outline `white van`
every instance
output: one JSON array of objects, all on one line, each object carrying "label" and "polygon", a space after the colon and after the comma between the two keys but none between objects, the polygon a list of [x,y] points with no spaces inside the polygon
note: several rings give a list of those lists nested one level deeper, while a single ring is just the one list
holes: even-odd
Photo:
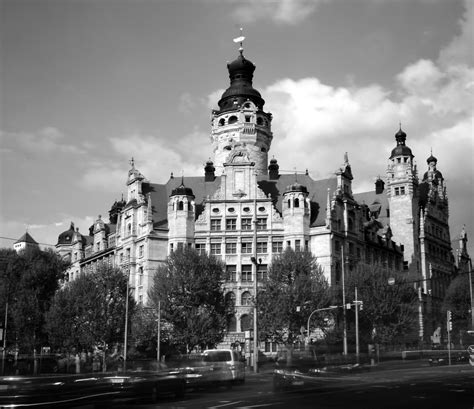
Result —
[{"label": "white van", "polygon": [[219,380],[224,382],[239,383],[245,383],[245,366],[243,361],[238,352],[231,349],[210,349],[204,351],[202,354],[204,361],[213,365],[219,372]]}]

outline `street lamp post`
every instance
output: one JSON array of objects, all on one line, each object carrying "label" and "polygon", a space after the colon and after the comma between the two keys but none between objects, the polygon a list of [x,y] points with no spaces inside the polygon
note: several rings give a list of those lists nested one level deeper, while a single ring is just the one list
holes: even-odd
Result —
[{"label": "street lamp post", "polygon": [[469,260],[469,271],[468,275],[469,279],[470,301],[471,309],[471,330],[474,330],[474,302],[473,297],[472,278],[472,261],[470,257]]},{"label": "street lamp post", "polygon": [[309,341],[310,335],[310,321],[313,315],[314,314],[318,312],[330,310],[336,309],[339,307],[337,306],[328,306],[330,307],[317,309],[312,311],[309,316],[307,322],[307,333],[308,339]]},{"label": "street lamp post", "polygon": [[160,352],[161,332],[161,301],[158,301],[158,309],[157,328],[157,361],[159,364],[160,360]]},{"label": "street lamp post", "polygon": [[8,313],[8,299],[7,299],[5,307],[4,325],[3,330],[3,341],[2,360],[2,375],[4,375],[5,364],[6,352],[6,339],[7,333]]},{"label": "street lamp post", "polygon": [[129,288],[130,270],[128,270],[127,281],[126,290],[125,311],[125,322],[124,341],[123,362],[124,366],[123,370],[126,371],[127,352],[128,330],[128,321],[129,299]]}]

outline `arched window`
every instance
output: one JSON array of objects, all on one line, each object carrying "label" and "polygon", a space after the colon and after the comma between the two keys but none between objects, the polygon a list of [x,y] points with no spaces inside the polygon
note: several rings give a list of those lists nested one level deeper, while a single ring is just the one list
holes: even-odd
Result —
[{"label": "arched window", "polygon": [[132,231],[132,227],[130,222],[127,226],[127,231],[129,236],[130,235]]},{"label": "arched window", "polygon": [[230,291],[225,296],[225,300],[226,306],[231,307],[235,306],[236,297],[234,292]]},{"label": "arched window", "polygon": [[183,201],[179,201],[178,204],[178,210],[183,210],[184,208],[184,206]]},{"label": "arched window", "polygon": [[299,207],[299,200],[300,199],[296,198],[294,200],[294,207],[297,208]]},{"label": "arched window", "polygon": [[291,201],[292,200],[288,199],[287,204],[288,208],[291,208]]},{"label": "arched window", "polygon": [[247,291],[243,293],[241,297],[241,305],[244,306],[252,305],[252,298],[251,294]]},{"label": "arched window", "polygon": [[252,326],[250,316],[246,314],[245,314],[241,316],[240,321],[241,331],[244,331],[252,329]]},{"label": "arched window", "polygon": [[227,324],[227,331],[230,332],[236,332],[237,330],[237,323],[235,315],[231,315],[233,316],[228,317]]},{"label": "arched window", "polygon": [[225,125],[225,121],[224,118],[221,118],[218,123],[219,126],[221,126]]},{"label": "arched window", "polygon": [[263,119],[260,117],[258,117],[257,120],[257,125],[262,125],[263,123]]},{"label": "arched window", "polygon": [[228,124],[232,124],[237,122],[238,119],[236,115],[235,117],[234,115],[230,117],[228,121]]}]

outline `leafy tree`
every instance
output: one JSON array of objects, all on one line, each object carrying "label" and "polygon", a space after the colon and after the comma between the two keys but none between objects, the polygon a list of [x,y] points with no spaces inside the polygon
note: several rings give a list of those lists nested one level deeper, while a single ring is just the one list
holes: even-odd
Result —
[{"label": "leafy tree", "polygon": [[[406,274],[390,270],[379,264],[365,264],[361,263],[348,273],[346,280],[346,303],[353,302],[356,286],[358,291],[358,300],[363,301],[363,310],[359,315],[360,331],[366,341],[387,344],[398,342],[403,342],[408,339],[408,335],[413,333],[417,328],[417,312],[418,300],[416,291]],[[394,283],[390,284],[388,279],[395,279]]]},{"label": "leafy tree", "polygon": [[[310,252],[296,252],[288,247],[282,254],[274,257],[268,271],[268,277],[258,293],[257,303],[258,311],[259,339],[271,339],[276,342],[281,343],[292,344],[301,333],[301,329],[306,327],[309,316],[316,309],[327,307],[329,302],[328,282],[324,276],[322,268],[317,264],[316,259]],[[315,314],[312,318],[312,325],[323,324],[324,315]]]},{"label": "leafy tree", "polygon": [[150,289],[149,296],[152,304],[157,307],[160,300],[163,323],[169,338],[164,340],[181,351],[189,353],[196,347],[213,347],[223,339],[227,316],[231,313],[225,303],[222,285],[223,281],[223,263],[214,257],[206,254],[199,254],[193,249],[180,249],[169,256],[165,264],[158,269],[154,277],[152,288]]},{"label": "leafy tree", "polygon": [[[56,294],[46,317],[47,327],[51,342],[53,347],[70,349],[73,348],[89,350],[96,346],[112,345],[123,341],[124,332],[126,301],[127,277],[120,269],[101,263],[94,272],[82,274],[76,279],[68,283],[60,290]],[[133,314],[134,304],[133,298],[129,296],[129,314]]]},{"label": "leafy tree", "polygon": [[443,311],[450,310],[452,314],[452,318],[454,333],[457,329],[461,330],[470,327],[471,316],[470,311],[471,306],[470,297],[469,274],[462,274],[453,279],[447,288],[443,304]]},{"label": "leafy tree", "polygon": [[54,295],[64,277],[64,273],[69,264],[64,261],[52,250],[29,249],[17,254],[13,251],[2,249],[0,257],[2,264],[2,278],[0,282],[0,295],[2,299],[2,306],[6,306],[8,300],[8,333],[15,335],[6,339],[14,340],[21,352],[31,352],[33,348],[48,344],[44,318]]}]

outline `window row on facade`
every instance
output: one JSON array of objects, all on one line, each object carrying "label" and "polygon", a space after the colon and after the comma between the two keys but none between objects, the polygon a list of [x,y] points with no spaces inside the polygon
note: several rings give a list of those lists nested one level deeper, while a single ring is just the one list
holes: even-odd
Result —
[{"label": "window row on facade", "polygon": [[[250,216],[249,218],[240,218],[240,230],[246,231],[253,230],[253,220]],[[237,231],[237,217],[231,218],[225,218],[225,230],[230,231]],[[213,217],[210,222],[210,231],[222,231],[222,219]],[[256,227],[257,230],[267,230],[267,218],[257,218]]]},{"label": "window row on facade", "polygon": [[[231,265],[227,264],[226,267],[225,277],[226,281],[231,282],[253,282],[254,278],[253,273],[253,264],[243,264],[239,266],[240,270],[237,269],[238,265]],[[268,269],[266,264],[258,264],[257,267],[257,281],[261,282],[268,278]]]}]

